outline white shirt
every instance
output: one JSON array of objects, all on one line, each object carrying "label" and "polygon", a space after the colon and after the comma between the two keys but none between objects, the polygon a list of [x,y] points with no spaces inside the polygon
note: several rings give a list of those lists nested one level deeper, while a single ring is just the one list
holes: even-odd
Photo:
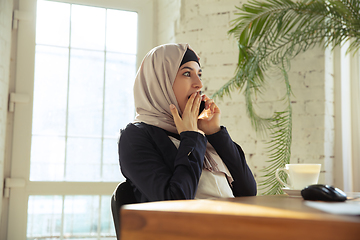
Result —
[{"label": "white shirt", "polygon": [[226,176],[225,173],[219,172],[211,172],[207,169],[203,169],[202,172],[198,185],[198,188],[196,194],[195,199],[218,198],[227,198],[234,197],[232,190],[230,187]]}]

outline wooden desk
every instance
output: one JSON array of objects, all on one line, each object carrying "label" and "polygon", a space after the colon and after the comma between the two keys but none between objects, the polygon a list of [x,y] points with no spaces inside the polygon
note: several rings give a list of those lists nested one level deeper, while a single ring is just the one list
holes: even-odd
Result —
[{"label": "wooden desk", "polygon": [[153,240],[186,240],[241,239],[277,239],[285,239],[290,240],[303,239],[307,240],[314,239],[338,240],[355,239],[360,240],[360,216],[344,216],[328,214],[306,206],[301,198],[292,198],[285,195],[271,196],[243,197],[234,199],[169,201],[125,205],[121,211],[121,240],[140,240],[144,239]]}]

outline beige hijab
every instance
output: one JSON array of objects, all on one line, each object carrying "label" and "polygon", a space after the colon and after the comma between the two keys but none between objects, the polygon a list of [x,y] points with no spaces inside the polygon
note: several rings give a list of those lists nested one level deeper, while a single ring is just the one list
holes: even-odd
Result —
[{"label": "beige hijab", "polygon": [[[172,86],[175,80],[181,62],[186,51],[190,46],[187,44],[165,44],[154,48],[145,56],[135,78],[134,89],[134,95],[136,112],[136,116],[134,122],[142,122],[159,127],[168,131],[175,133],[178,133],[169,107],[173,103],[177,108],[178,112],[181,113]],[[208,142],[205,156],[204,167],[210,171],[225,173],[229,179],[230,183],[232,182],[232,178],[226,166],[218,155],[213,147]],[[170,138],[178,148],[179,143],[175,138]]]},{"label": "beige hijab", "polygon": [[136,113],[135,122],[142,122],[162,128],[173,133],[178,133],[169,107],[173,103],[177,108],[177,109],[180,114],[180,109],[173,91],[172,86],[174,82],[183,57],[189,45],[187,44],[165,44],[154,48],[145,56],[135,78],[134,89],[134,93]]}]

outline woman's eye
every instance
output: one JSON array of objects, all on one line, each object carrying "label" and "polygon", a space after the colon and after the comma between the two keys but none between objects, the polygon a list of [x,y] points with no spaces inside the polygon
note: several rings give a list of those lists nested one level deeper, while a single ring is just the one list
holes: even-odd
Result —
[{"label": "woman's eye", "polygon": [[190,72],[185,72],[183,75],[187,77],[190,77]]}]

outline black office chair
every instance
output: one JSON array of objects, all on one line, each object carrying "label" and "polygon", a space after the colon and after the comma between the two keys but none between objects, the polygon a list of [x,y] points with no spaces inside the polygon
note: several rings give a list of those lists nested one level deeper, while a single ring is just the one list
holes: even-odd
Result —
[{"label": "black office chair", "polygon": [[129,182],[126,181],[119,184],[118,185],[112,195],[111,200],[111,208],[115,227],[117,238],[119,240],[120,240],[120,223],[121,225],[120,212],[121,206],[125,204],[129,204],[136,203],[135,195],[134,194],[133,189]]}]

